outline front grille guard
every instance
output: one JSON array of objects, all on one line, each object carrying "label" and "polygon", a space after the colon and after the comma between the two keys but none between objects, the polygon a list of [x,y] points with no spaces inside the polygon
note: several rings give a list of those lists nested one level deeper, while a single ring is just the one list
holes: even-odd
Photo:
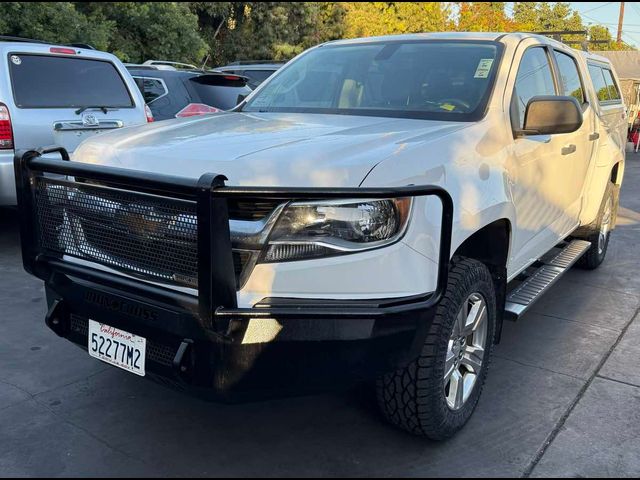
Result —
[{"label": "front grille guard", "polygon": [[[55,146],[46,148],[17,152],[14,161],[18,204],[20,211],[21,243],[24,269],[47,282],[56,273],[69,274],[102,284],[136,291],[152,298],[167,300],[191,311],[203,327],[212,332],[224,336],[232,320],[271,318],[294,319],[299,318],[372,319],[393,315],[400,315],[420,310],[432,310],[442,297],[447,284],[452,232],[453,204],[450,195],[440,186],[413,186],[382,188],[314,188],[264,187],[234,187],[225,185],[226,176],[207,172],[197,180],[186,178],[98,165],[71,162],[65,148]],[[442,210],[436,291],[397,301],[393,300],[358,302],[346,309],[344,305],[332,306],[331,302],[310,302],[269,305],[261,304],[253,308],[238,308],[236,284],[232,254],[227,200],[257,199],[290,201],[353,198],[393,198],[435,196],[442,202]],[[35,188],[38,177],[57,175],[81,178],[132,191],[195,201],[197,217],[198,281],[198,295],[197,300],[170,290],[87,267],[64,262],[59,255],[54,255],[40,244],[36,208]],[[46,158],[42,155],[60,153],[62,160]]]}]

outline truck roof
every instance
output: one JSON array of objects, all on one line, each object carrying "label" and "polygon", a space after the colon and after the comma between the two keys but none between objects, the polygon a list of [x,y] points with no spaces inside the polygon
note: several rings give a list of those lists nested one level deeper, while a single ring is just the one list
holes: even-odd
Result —
[{"label": "truck roof", "polygon": [[394,40],[416,40],[420,39],[429,40],[433,39],[472,40],[495,40],[506,34],[493,32],[431,32],[427,33],[417,33],[366,37],[337,40],[326,43],[335,44],[333,45],[364,43]]},{"label": "truck roof", "polygon": [[519,32],[429,32],[427,33],[419,33],[392,35],[359,38],[338,40],[327,42],[327,44],[338,45],[343,45],[385,41],[390,41],[431,40],[459,40],[482,41],[496,41],[501,40],[506,41],[511,40],[516,42],[529,38],[536,38],[546,43],[561,46],[565,48],[570,48],[565,44],[547,36],[533,33]]},{"label": "truck roof", "polygon": [[[593,60],[608,64],[612,63],[611,59],[605,56],[601,55],[597,52],[585,52],[583,51],[579,53],[581,53],[585,59],[589,60]],[[610,53],[612,52],[608,52],[606,53]]]}]

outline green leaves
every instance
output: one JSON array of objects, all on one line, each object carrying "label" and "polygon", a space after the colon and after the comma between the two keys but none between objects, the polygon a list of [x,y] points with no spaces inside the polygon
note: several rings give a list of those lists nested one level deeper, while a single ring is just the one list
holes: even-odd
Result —
[{"label": "green leaves", "polygon": [[[125,61],[135,63],[150,59],[163,59],[202,65],[206,59],[209,67],[225,64],[235,60],[285,60],[316,44],[335,39],[388,34],[455,30],[464,31],[517,31],[581,30],[585,28],[579,15],[567,2],[513,2],[511,13],[504,2],[50,2],[0,2],[0,33],[40,39],[60,43],[82,42],[114,53]],[[611,40],[611,35],[606,28],[594,26],[589,29],[592,39]],[[613,41],[599,48],[620,48]],[[584,36],[572,36],[565,39],[582,41]]]},{"label": "green leaves", "polygon": [[55,43],[88,43],[99,49],[113,52],[124,61],[139,62],[152,58],[168,59],[189,62],[200,62],[208,49],[198,30],[198,18],[190,9],[189,5],[178,2],[1,2],[0,7],[0,30],[3,34],[38,39]]}]

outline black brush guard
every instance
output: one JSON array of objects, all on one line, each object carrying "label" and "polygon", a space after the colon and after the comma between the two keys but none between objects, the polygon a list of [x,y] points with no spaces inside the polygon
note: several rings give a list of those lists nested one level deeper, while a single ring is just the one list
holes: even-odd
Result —
[{"label": "black brush guard", "polygon": [[[452,228],[453,205],[450,195],[439,186],[411,186],[387,188],[302,188],[226,186],[224,175],[205,173],[198,180],[69,161],[68,153],[62,147],[16,152],[15,171],[24,269],[45,282],[49,306],[46,322],[56,333],[86,347],[86,339],[71,328],[79,318],[91,318],[151,339],[171,351],[174,358],[170,365],[149,365],[150,375],[217,399],[232,399],[274,392],[297,392],[301,389],[323,389],[356,379],[366,379],[392,370],[417,358],[447,284]],[[392,198],[436,195],[442,204],[441,232],[436,290],[419,295],[394,299],[345,301],[297,299],[265,299],[251,308],[238,308],[236,282],[232,257],[227,200],[244,198],[288,201],[354,198]],[[36,207],[35,184],[44,176],[73,177],[132,192],[148,193],[168,198],[195,201],[197,224],[198,277],[197,297],[166,287],[64,260],[61,255],[41,246]],[[369,338],[352,341],[339,340],[288,342],[277,344],[241,345],[241,338],[248,322],[262,319],[290,322],[309,321],[358,322],[373,321],[375,326]],[[58,152],[63,160],[42,157]]]}]

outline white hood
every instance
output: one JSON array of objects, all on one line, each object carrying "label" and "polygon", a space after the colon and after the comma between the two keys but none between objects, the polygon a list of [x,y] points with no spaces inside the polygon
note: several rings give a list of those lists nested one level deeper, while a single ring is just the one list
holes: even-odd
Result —
[{"label": "white hood", "polygon": [[143,126],[127,128],[94,137],[81,144],[73,155],[73,160],[78,161],[194,178],[208,172],[225,175],[231,185],[354,187],[360,185],[368,173],[380,162],[393,156],[406,148],[409,143],[426,142],[465,127],[462,123],[358,116],[303,114],[255,113],[223,113],[192,118],[159,122]]}]

